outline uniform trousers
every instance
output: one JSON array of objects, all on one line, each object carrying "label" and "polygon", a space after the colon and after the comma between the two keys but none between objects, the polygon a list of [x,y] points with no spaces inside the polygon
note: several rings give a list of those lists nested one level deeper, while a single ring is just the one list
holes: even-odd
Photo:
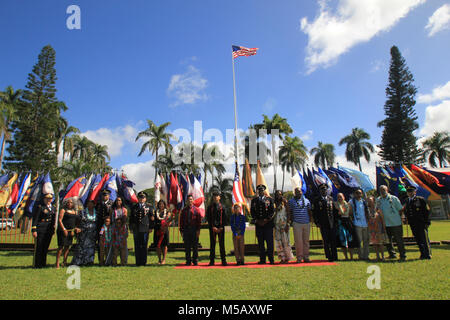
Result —
[{"label": "uniform trousers", "polygon": [[50,222],[37,226],[37,237],[35,240],[34,264],[34,268],[41,268],[46,267],[47,255],[49,246],[54,232]]},{"label": "uniform trousers", "polygon": [[416,223],[410,223],[410,227],[417,244],[418,244],[420,252],[421,253],[420,258],[424,259],[425,258],[430,258],[430,252],[429,243],[427,235],[427,230],[424,223],[422,222],[418,222]]},{"label": "uniform trousers", "polygon": [[[266,255],[270,262],[274,262],[274,257],[273,252],[274,254],[273,225],[266,224],[263,226],[256,225],[255,230],[258,243],[259,250],[260,262],[265,263],[266,261]],[[265,246],[265,242],[267,246],[267,252]]]},{"label": "uniform trousers", "polygon": [[320,229],[323,241],[325,255],[328,260],[330,261],[334,261],[338,260],[337,253],[337,246],[336,239],[337,241],[336,227],[329,228],[331,227],[327,226],[323,226],[325,227],[320,227]]},{"label": "uniform trousers", "polygon": [[136,265],[139,266],[145,266],[147,262],[148,244],[149,233],[147,232],[135,232],[134,235],[134,243],[135,251]]}]

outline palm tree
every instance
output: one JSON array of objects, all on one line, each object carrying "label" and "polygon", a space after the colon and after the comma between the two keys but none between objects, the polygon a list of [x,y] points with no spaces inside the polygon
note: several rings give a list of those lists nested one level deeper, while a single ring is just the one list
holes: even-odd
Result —
[{"label": "palm tree", "polygon": [[275,139],[274,135],[277,129],[279,138],[282,138],[282,135],[288,135],[293,132],[292,128],[290,126],[287,122],[287,118],[282,118],[277,112],[271,119],[267,115],[263,115],[263,122],[259,124],[254,124],[254,129],[259,130],[263,129],[267,130],[267,133],[271,135],[272,153],[273,158],[274,176],[274,187],[273,191],[277,189],[276,173],[277,169],[277,156],[275,150]]},{"label": "palm tree", "polygon": [[367,162],[370,162],[370,152],[374,152],[374,148],[372,144],[366,141],[370,139],[370,135],[362,129],[357,127],[353,128],[351,134],[348,135],[342,138],[339,143],[340,146],[346,143],[346,149],[345,153],[347,161],[349,161],[359,166],[359,170],[362,171],[360,159],[363,155]]},{"label": "palm tree", "polygon": [[[147,120],[148,128],[143,131],[139,132],[135,140],[136,141],[143,137],[149,138],[142,146],[138,156],[140,156],[147,150],[153,155],[155,155],[155,160],[157,163],[158,159],[159,148],[164,147],[166,155],[172,148],[170,141],[171,139],[175,139],[174,135],[166,132],[167,127],[172,123],[168,122],[164,123],[158,126],[152,120]],[[157,170],[155,166],[155,182],[156,180]]]},{"label": "palm tree", "polygon": [[73,137],[74,139],[73,144],[74,142],[73,151],[70,159],[71,161],[74,159],[79,159],[85,162],[88,162],[90,157],[91,156],[94,143],[86,137],[84,136],[74,135]]},{"label": "palm tree", "polygon": [[13,86],[8,86],[4,92],[0,92],[0,133],[3,137],[1,146],[0,161],[0,172],[2,169],[2,164],[3,160],[6,141],[11,139],[10,123],[16,116],[16,105],[18,104],[23,92],[21,89],[14,91]]},{"label": "palm tree", "polygon": [[310,152],[314,157],[314,163],[317,167],[321,166],[323,168],[327,168],[327,166],[332,166],[334,162],[335,157],[334,150],[334,146],[331,144],[325,144],[319,141],[317,147],[312,148]]},{"label": "palm tree", "polygon": [[102,145],[94,143],[92,146],[91,155],[91,161],[97,168],[98,169],[105,170],[105,169],[107,165],[107,161],[111,160],[107,150],[109,148],[105,145]]},{"label": "palm tree", "polygon": [[219,177],[226,172],[223,162],[224,156],[217,145],[208,145],[206,142],[202,147],[203,164],[204,182],[203,190],[206,192],[207,182],[207,177],[208,171],[211,175],[211,181],[215,182],[214,181],[214,176],[215,170]]},{"label": "palm tree", "polygon": [[[80,133],[79,129],[73,126],[68,126],[68,122],[65,118],[61,117],[60,116],[58,123],[57,132],[55,133],[56,135],[55,149],[57,157],[58,157],[61,144],[63,144],[63,153],[62,162],[64,161],[64,157],[66,153],[66,151],[65,147],[67,146],[66,141],[69,137],[71,134]],[[69,142],[72,143],[72,151],[73,149],[73,140]]]},{"label": "palm tree", "polygon": [[445,163],[450,163],[450,135],[448,131],[441,132],[434,132],[433,136],[427,139],[423,143],[423,148],[422,155],[423,159],[428,161],[432,167],[437,167],[436,160],[440,161],[439,162],[439,167],[442,169]]},{"label": "palm tree", "polygon": [[[213,182],[213,186],[217,187],[221,194],[221,197],[226,207],[231,207],[232,205],[233,180],[234,179],[228,178],[224,178],[221,176],[216,176]],[[209,195],[209,198],[211,198],[211,195]]]},{"label": "palm tree", "polygon": [[282,192],[284,189],[285,172],[286,168],[292,176],[296,170],[300,169],[300,167],[304,166],[305,162],[308,157],[307,153],[307,149],[299,137],[293,137],[286,136],[283,142],[283,146],[280,147],[280,162],[283,172]]},{"label": "palm tree", "polygon": [[[263,171],[265,171],[269,165],[268,163],[270,162],[269,158],[271,154],[270,148],[267,145],[265,141],[258,141],[257,138],[255,143],[256,145],[256,157],[252,157],[251,154],[252,150],[251,149],[251,143],[254,141],[250,141],[250,137],[249,132],[242,132],[241,135],[243,147],[244,157],[248,159],[250,167],[252,172],[256,173],[258,159],[260,162],[260,166]],[[255,129],[252,125],[248,129]]]},{"label": "palm tree", "polygon": [[152,165],[155,169],[155,172],[166,173],[168,173],[175,169],[177,165],[174,163],[170,155],[163,154],[159,155],[158,160],[155,160]]}]

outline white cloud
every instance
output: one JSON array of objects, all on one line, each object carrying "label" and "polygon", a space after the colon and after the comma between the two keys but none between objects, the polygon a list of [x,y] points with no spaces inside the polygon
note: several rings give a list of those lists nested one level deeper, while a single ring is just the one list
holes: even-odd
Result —
[{"label": "white cloud", "polygon": [[128,178],[135,183],[134,189],[138,191],[138,192],[145,189],[154,187],[155,168],[152,166],[153,160],[145,162],[133,163],[126,164],[121,167],[121,169]]},{"label": "white cloud", "polygon": [[435,101],[442,100],[450,98],[450,81],[448,81],[445,85],[439,86],[433,89],[431,94],[419,94],[418,99],[417,98],[418,103],[431,103]]},{"label": "white cloud", "polygon": [[303,142],[306,141],[311,140],[313,136],[313,130],[308,130],[307,132],[303,134],[300,138]]},{"label": "white cloud", "polygon": [[425,115],[425,122],[424,127],[419,132],[427,137],[433,135],[435,131],[448,131],[450,127],[450,100],[443,100],[440,104],[433,106],[431,105],[426,108]]},{"label": "white cloud", "polygon": [[309,22],[305,16],[300,21],[300,29],[309,36],[305,61],[307,65],[307,75],[313,72],[319,67],[326,68],[335,63],[340,56],[348,51],[357,44],[368,41],[381,32],[387,31],[395,25],[400,19],[405,17],[413,8],[425,2],[425,0],[340,0],[334,13],[327,5],[327,1],[323,0],[318,2],[320,6],[319,13],[313,22]]},{"label": "white cloud", "polygon": [[174,107],[185,104],[193,104],[199,101],[204,101],[208,99],[207,93],[203,93],[208,85],[208,80],[203,77],[198,69],[191,65],[189,65],[185,73],[181,74],[176,74],[171,77],[170,83],[167,92],[168,96],[176,100],[170,105]]},{"label": "white cloud", "polygon": [[108,152],[111,157],[114,157],[120,155],[125,144],[126,143],[134,143],[135,139],[137,135],[137,129],[130,125],[123,127],[119,127],[111,129],[109,128],[101,128],[94,131],[90,130],[79,134],[86,137],[94,142],[98,144],[105,145],[108,147]]},{"label": "white cloud", "polygon": [[450,28],[450,5],[448,4],[444,4],[444,5],[437,9],[433,14],[428,20],[428,24],[425,27],[425,29],[429,30],[428,35],[430,37],[434,36],[437,32]]}]

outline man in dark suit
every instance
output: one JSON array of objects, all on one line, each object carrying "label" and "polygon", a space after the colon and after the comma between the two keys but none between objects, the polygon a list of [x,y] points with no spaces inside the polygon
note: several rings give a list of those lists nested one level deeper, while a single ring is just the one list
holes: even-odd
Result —
[{"label": "man in dark suit", "polygon": [[312,210],[314,223],[320,228],[321,233],[323,241],[324,249],[326,258],[330,261],[334,261],[338,260],[337,253],[337,246],[336,241],[337,233],[337,218],[338,220],[337,211],[333,204],[333,200],[331,196],[327,195],[328,186],[324,183],[319,186],[320,195],[315,198],[312,205]]},{"label": "man in dark suit", "polygon": [[147,194],[144,192],[138,192],[138,203],[133,205],[131,209],[130,220],[129,218],[130,228],[133,233],[135,250],[136,264],[138,266],[145,266],[147,262],[148,244],[149,233],[152,227],[154,219],[154,215],[153,208],[146,202],[147,198]]},{"label": "man in dark suit", "polygon": [[431,255],[428,236],[428,228],[430,224],[430,209],[428,205],[426,200],[422,197],[416,195],[416,188],[413,186],[409,186],[406,188],[408,197],[403,208],[402,209],[411,228],[414,237],[418,245],[421,254],[419,259],[431,259]]},{"label": "man in dark suit", "polygon": [[206,213],[206,218],[208,222],[210,238],[210,266],[214,265],[215,255],[216,239],[218,236],[220,251],[220,255],[223,267],[227,265],[226,259],[225,246],[225,237],[226,213],[226,209],[220,201],[221,199],[220,192],[216,189],[213,193],[213,199],[212,203],[208,207]]},{"label": "man in dark suit", "polygon": [[202,218],[200,212],[197,207],[194,206],[194,200],[192,195],[187,196],[187,206],[184,207],[180,215],[180,226],[179,228],[184,242],[185,248],[186,265],[198,265],[198,246],[201,223]]},{"label": "man in dark suit", "polygon": [[[252,199],[251,204],[251,215],[255,222],[255,230],[258,243],[260,260],[259,264],[266,264],[266,256],[268,257],[270,264],[274,264],[274,254],[273,231],[274,225],[273,218],[275,213],[274,208],[274,202],[272,198],[265,196],[264,192],[267,188],[263,185],[257,185],[258,194],[259,195]],[[267,245],[267,253],[265,248],[264,241]]]}]

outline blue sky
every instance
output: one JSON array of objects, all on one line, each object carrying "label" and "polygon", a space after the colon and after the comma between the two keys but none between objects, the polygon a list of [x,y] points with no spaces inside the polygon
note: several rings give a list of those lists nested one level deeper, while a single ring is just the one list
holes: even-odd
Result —
[{"label": "blue sky", "polygon": [[[398,46],[414,78],[418,91],[416,109],[419,120],[418,136],[430,136],[434,130],[450,129],[450,64],[447,56],[450,51],[450,6],[445,1],[405,0],[276,1],[246,0],[238,2],[197,0],[147,1],[125,1],[1,0],[0,5],[0,29],[3,35],[0,47],[0,89],[9,85],[22,89],[42,47],[50,43],[56,51],[57,95],[69,108],[65,115],[69,122],[94,141],[107,145],[112,156],[111,166],[123,169],[142,187],[151,185],[153,170],[150,166],[151,154],[137,155],[142,142],[133,143],[137,133],[145,128],[145,120],[150,119],[159,124],[170,120],[170,129],[184,128],[193,132],[194,121],[202,121],[203,129],[216,128],[223,131],[234,128],[231,44],[260,48],[256,56],[235,59],[238,115],[238,127],[245,128],[262,120],[262,113],[272,116],[275,112],[287,118],[296,135],[303,138],[307,147],[312,148],[319,141],[335,144],[340,164],[355,168],[343,160],[344,148],[336,144],[355,127],[364,128],[371,136],[372,144],[380,144],[381,130],[376,125],[383,117],[391,45]],[[81,30],[68,30],[66,22],[70,15],[66,11],[70,5],[78,5],[81,10]],[[364,165],[372,176],[373,163]]]}]

